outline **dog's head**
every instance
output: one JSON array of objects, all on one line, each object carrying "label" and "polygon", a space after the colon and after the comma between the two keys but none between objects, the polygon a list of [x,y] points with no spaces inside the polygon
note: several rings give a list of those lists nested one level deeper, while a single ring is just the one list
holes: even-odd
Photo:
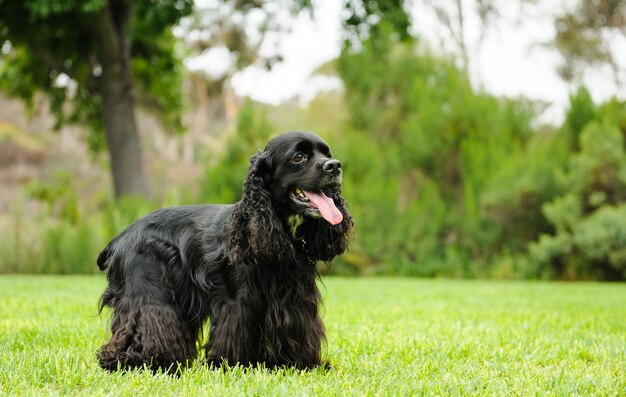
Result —
[{"label": "dog's head", "polygon": [[280,135],[269,142],[265,149],[265,160],[271,167],[270,178],[268,178],[268,187],[277,206],[277,213],[281,215],[299,215],[312,218],[322,218],[332,225],[339,225],[343,220],[343,214],[338,207],[341,203],[340,195],[341,191],[342,173],[340,161],[332,158],[329,146],[318,136],[308,132],[295,131]]},{"label": "dog's head", "polygon": [[302,131],[293,131],[279,135],[270,141],[264,149],[252,157],[250,167],[245,181],[242,201],[236,205],[231,232],[231,252],[235,251],[235,260],[239,260],[244,250],[256,262],[280,262],[294,258],[299,251],[312,259],[329,260],[340,254],[347,248],[348,238],[353,222],[341,193],[342,171],[340,161],[333,158],[328,144],[315,134]]}]

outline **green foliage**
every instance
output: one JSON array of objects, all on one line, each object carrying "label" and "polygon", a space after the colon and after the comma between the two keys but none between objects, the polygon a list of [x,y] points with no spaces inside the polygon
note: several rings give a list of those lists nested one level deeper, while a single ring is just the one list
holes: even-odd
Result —
[{"label": "green foliage", "polygon": [[36,199],[47,207],[43,211],[48,215],[54,215],[65,221],[75,224],[79,221],[78,201],[76,192],[71,184],[72,174],[58,169],[55,173],[51,182],[46,183],[38,179],[32,180],[29,184],[26,189],[30,196]]},{"label": "green foliage", "polygon": [[344,50],[358,48],[362,42],[368,40],[373,43],[383,40],[391,33],[402,41],[411,41],[409,34],[410,20],[408,15],[404,9],[404,0],[382,0],[374,1],[352,0],[348,0],[344,2],[343,19],[344,41]]},{"label": "green foliage", "polygon": [[[580,135],[579,144],[580,150],[571,157],[568,168],[561,179],[565,195],[545,204],[542,209],[546,217],[555,228],[555,235],[543,234],[537,243],[530,245],[530,254],[540,265],[555,276],[571,279],[597,279],[620,280],[626,279],[626,263],[623,258],[626,248],[626,153],[623,133],[614,123],[613,112],[602,109],[599,115],[607,115],[604,119],[587,123]],[[614,109],[612,104],[606,109]]]},{"label": "green foliage", "polygon": [[583,129],[588,123],[596,118],[598,111],[589,91],[586,87],[582,86],[572,95],[570,95],[570,106],[565,117],[565,120],[562,129],[568,140],[569,145],[572,150],[579,150],[579,136]]},{"label": "green foliage", "polygon": [[[498,228],[482,207],[482,200],[495,175],[511,157],[521,157],[533,134],[531,123],[534,112],[531,105],[522,101],[499,100],[473,90],[465,74],[457,68],[451,60],[434,56],[422,47],[411,43],[401,43],[391,34],[363,42],[361,52],[343,52],[338,67],[346,86],[346,97],[350,111],[350,128],[345,130],[347,144],[338,151],[346,164],[345,183],[359,191],[348,200],[355,211],[357,227],[354,250],[361,251],[354,254],[376,268],[375,272],[430,276],[475,276],[488,274],[485,264],[492,255],[494,245],[499,242]],[[350,168],[351,162],[357,160],[359,165]]]},{"label": "green foliage", "polygon": [[0,241],[0,273],[87,274],[98,272],[95,262],[98,254],[114,236],[134,221],[162,205],[137,198],[124,198],[116,202],[108,200],[102,204],[102,208],[93,208],[77,200],[76,186],[70,182],[69,174],[58,171],[50,182],[34,181],[28,186],[28,195],[39,199],[41,207],[36,213],[29,213],[18,201],[12,206],[10,219],[0,219],[1,236]]},{"label": "green foliage", "polygon": [[552,44],[561,54],[563,59],[559,68],[559,72],[564,79],[572,80],[581,79],[584,75],[586,69],[597,68],[604,66],[612,70],[615,83],[620,84],[617,49],[613,47],[610,39],[616,35],[624,35],[626,27],[626,0],[611,0],[581,1],[583,0],[565,5],[555,20],[555,34]]},{"label": "green foliage", "polygon": [[[41,91],[48,96],[53,113],[57,119],[57,126],[67,123],[84,123],[99,133],[102,129],[100,106],[99,79],[101,69],[96,54],[94,25],[101,9],[110,5],[103,0],[78,1],[74,0],[46,1],[41,0],[18,1],[0,1],[0,43],[8,44],[9,52],[0,54],[0,89],[11,95],[19,97],[30,103],[35,93]],[[189,15],[193,6],[193,1],[179,0],[172,5],[156,1],[141,1],[134,5],[130,36],[132,52],[132,67],[143,102],[157,108],[164,121],[174,129],[180,129],[181,91],[181,61],[174,51],[174,39],[170,28],[184,16]],[[94,149],[101,149],[102,139],[92,138],[89,145]]]},{"label": "green foliage", "polygon": [[74,11],[87,12],[92,12],[99,9],[105,5],[105,0],[91,0],[87,1],[77,0],[58,0],[54,1],[42,0],[29,0],[24,2],[24,6],[31,14],[33,19],[44,19],[56,15],[69,13]]},{"label": "green foliage", "polygon": [[47,274],[61,274],[94,273],[94,255],[102,249],[101,240],[93,228],[91,224],[82,224],[76,225],[62,221],[46,223],[41,236],[41,255],[38,261],[34,262],[41,268],[24,270]]},{"label": "green foliage", "polygon": [[218,158],[208,163],[205,176],[205,180],[201,182],[200,200],[209,203],[234,203],[240,199],[242,192],[242,182],[246,175],[250,159],[258,150],[262,150],[269,139],[271,134],[275,132],[264,111],[255,108],[250,101],[238,113],[236,135],[226,135],[227,140],[222,153],[215,153]]},{"label": "green foliage", "polygon": [[173,4],[150,1],[143,1],[138,3],[135,10],[136,15],[132,23],[132,46],[133,50],[132,59],[133,76],[143,96],[143,105],[154,109],[161,117],[165,124],[176,131],[181,132],[183,128],[180,116],[183,108],[182,92],[183,82],[183,70],[181,54],[174,50],[177,41],[172,32],[171,27],[178,23],[180,19],[191,14],[194,4],[191,0],[177,0]]},{"label": "green foliage", "polygon": [[[563,268],[550,265],[551,252],[574,252],[576,240],[563,237],[561,229],[583,221],[588,214],[608,205],[616,206],[624,202],[624,174],[623,155],[626,132],[626,105],[616,100],[597,106],[584,86],[570,96],[570,106],[563,126],[557,131],[534,127],[535,106],[527,101],[497,99],[472,88],[465,73],[448,59],[433,55],[421,45],[400,38],[398,28],[382,16],[374,36],[361,36],[359,45],[346,46],[338,62],[338,69],[346,87],[346,99],[350,112],[349,127],[344,133],[355,137],[344,141],[360,142],[356,150],[344,145],[341,152],[344,162],[358,161],[357,170],[349,169],[344,178],[347,185],[353,184],[360,192],[349,199],[356,209],[357,229],[352,255],[360,261],[359,271],[433,276],[576,277],[608,278],[599,268],[607,268],[586,256],[584,267],[565,274]],[[540,239],[544,245],[543,260],[537,261],[536,243]],[[579,212],[571,205],[580,202]],[[365,147],[364,142],[372,142],[372,148]],[[605,253],[606,258],[620,255]]]},{"label": "green foliage", "polygon": [[597,273],[594,278],[626,279],[626,204],[615,207],[607,206],[603,207],[582,221],[574,230],[573,239],[574,247],[587,258],[589,271]]},{"label": "green foliage", "polygon": [[[150,40],[146,37],[144,42],[136,45],[136,55],[132,60],[133,77],[139,88],[139,92],[143,94],[141,100],[144,107],[154,110],[159,116],[165,125],[177,132],[183,132],[182,120],[180,116],[183,109],[183,99],[181,87],[183,87],[183,66],[178,54],[173,49],[177,40],[170,31]],[[155,80],[155,71],[162,71],[162,76]]]},{"label": "green foliage", "polygon": [[175,377],[149,371],[107,372],[99,369],[94,352],[107,339],[108,311],[97,317],[97,300],[106,286],[103,276],[5,276],[0,278],[0,393],[8,395],[170,396],[175,395],[211,396],[216,395],[318,396],[369,395],[443,395],[465,396],[488,395],[622,395],[626,385],[626,369],[624,365],[624,343],[626,287],[622,284],[562,284],[428,280],[324,278],[324,320],[327,332],[327,347],[323,355],[334,365],[330,370],[296,371],[292,369],[234,368],[213,370],[198,362]]},{"label": "green foliage", "polygon": [[525,250],[527,244],[541,234],[551,231],[552,227],[542,212],[543,204],[553,199],[563,191],[558,182],[563,168],[567,163],[569,152],[566,145],[562,144],[562,140],[540,133],[530,138],[523,150],[504,158],[491,175],[480,198],[480,210],[490,222],[491,227],[498,231],[492,250],[497,252],[502,249],[517,252]]},{"label": "green foliage", "polygon": [[[564,224],[556,235],[542,235],[538,242],[531,244],[530,251],[532,258],[541,264],[541,268],[551,272],[550,276],[571,279],[613,280],[622,280],[626,278],[626,205],[621,205],[617,207],[605,206],[588,216],[570,220],[571,226],[566,228]],[[556,205],[551,207],[551,211],[566,211]],[[566,216],[559,214],[562,218],[575,218],[575,216]]]},{"label": "green foliage", "polygon": [[597,122],[589,123],[582,132],[580,138],[580,152],[573,156],[570,169],[565,182],[575,193],[582,194],[585,200],[585,207],[589,210],[596,208],[600,205],[607,203],[615,204],[622,201],[626,198],[626,156],[623,136],[618,127],[607,121],[601,124]]}]

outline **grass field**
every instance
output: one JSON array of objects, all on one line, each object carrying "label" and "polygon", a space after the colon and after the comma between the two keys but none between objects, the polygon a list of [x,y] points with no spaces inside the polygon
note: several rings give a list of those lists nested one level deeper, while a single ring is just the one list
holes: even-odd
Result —
[{"label": "grass field", "polygon": [[226,371],[208,369],[198,363],[178,377],[139,371],[109,374],[97,368],[94,352],[106,337],[107,316],[97,317],[97,299],[104,286],[104,278],[92,276],[0,276],[0,395],[187,395],[235,396],[240,395],[310,395],[323,396],[346,395],[481,395],[626,396],[626,284],[582,284],[384,279],[325,279],[323,288],[326,298],[324,314],[328,337],[327,356],[335,366],[329,371],[317,370],[306,372],[290,370],[270,371],[263,369],[243,370],[237,367]]}]

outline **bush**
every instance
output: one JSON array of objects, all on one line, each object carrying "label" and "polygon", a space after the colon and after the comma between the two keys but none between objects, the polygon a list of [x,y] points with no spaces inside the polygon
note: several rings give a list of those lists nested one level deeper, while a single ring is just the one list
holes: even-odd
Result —
[{"label": "bush", "polygon": [[[346,85],[346,98],[351,114],[349,127],[344,130],[346,144],[341,150],[344,162],[356,165],[345,170],[345,184],[358,190],[358,195],[349,196],[350,208],[355,208],[356,234],[353,250],[357,251],[374,273],[427,276],[473,277],[489,275],[488,263],[499,247],[494,246],[501,240],[498,227],[482,207],[482,198],[494,175],[513,156],[523,153],[526,144],[533,135],[531,123],[534,112],[531,104],[523,101],[500,100],[473,90],[465,73],[457,68],[451,60],[434,56],[425,49],[412,43],[398,43],[391,36],[386,39],[378,37],[376,43],[366,40],[360,53],[343,53],[339,63],[339,70]],[[535,207],[539,213],[540,203]]]},{"label": "bush", "polygon": [[[356,150],[344,147],[342,153],[359,168],[346,173],[346,182],[358,187],[359,193],[349,200],[357,209],[356,249],[371,271],[406,275],[463,277],[488,276],[558,278],[611,278],[615,276],[596,256],[584,255],[585,264],[568,265],[571,255],[586,246],[582,242],[583,231],[595,229],[604,236],[593,213],[607,206],[619,206],[625,199],[624,137],[626,133],[626,105],[616,100],[597,106],[584,86],[570,96],[570,107],[562,127],[557,130],[533,128],[534,108],[528,101],[498,99],[472,89],[466,74],[445,58],[434,56],[424,48],[411,42],[398,42],[393,35],[366,40],[359,52],[344,52],[339,62],[339,71],[346,85],[346,98],[350,111],[350,126],[344,133],[356,136],[345,141],[360,142]],[[603,246],[605,258],[621,256]],[[619,243],[611,245],[618,253]]]},{"label": "bush", "polygon": [[37,214],[30,214],[16,202],[11,211],[11,217],[3,222],[2,227],[3,234],[0,240],[0,273],[88,274],[97,272],[96,259],[99,253],[112,238],[135,220],[160,206],[142,199],[125,198],[116,203],[107,200],[101,208],[80,208],[75,195],[75,189],[63,173],[59,173],[51,182],[35,181],[28,189],[41,201],[42,207]]},{"label": "bush", "polygon": [[201,183],[200,201],[210,203],[233,203],[240,199],[242,192],[242,182],[249,166],[249,161],[253,154],[263,149],[274,130],[272,125],[269,121],[265,112],[255,107],[252,102],[248,102],[239,112],[235,134],[227,134],[224,148],[222,152],[213,153],[217,157],[209,162],[205,172],[205,176]]},{"label": "bush", "polygon": [[567,195],[559,197],[543,206],[543,211],[546,217],[555,228],[555,235],[542,235],[538,242],[530,245],[531,256],[542,266],[550,271],[554,276],[570,279],[587,279],[622,280],[626,279],[626,203],[626,153],[622,131],[612,122],[612,117],[606,115],[604,120],[589,122],[580,133],[578,146],[581,150],[571,157],[568,168],[560,180]]},{"label": "bush", "polygon": [[481,211],[494,229],[499,232],[493,241],[493,250],[504,250],[519,254],[525,251],[528,243],[535,240],[543,233],[548,233],[554,230],[553,225],[547,220],[542,211],[542,205],[563,193],[564,189],[558,182],[569,157],[569,150],[561,139],[537,132],[537,135],[531,138],[523,150],[517,153],[511,153],[492,174],[480,198]]},{"label": "bush", "polygon": [[552,272],[550,276],[574,280],[580,279],[595,280],[626,280],[626,205],[614,206],[605,206],[587,217],[580,219],[569,228],[565,228],[555,235],[542,235],[538,242],[531,244],[530,249],[531,256],[544,268]]}]

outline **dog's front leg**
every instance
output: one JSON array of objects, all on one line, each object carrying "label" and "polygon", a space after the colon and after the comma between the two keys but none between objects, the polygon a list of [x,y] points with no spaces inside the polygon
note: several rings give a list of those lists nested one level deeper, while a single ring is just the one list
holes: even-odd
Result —
[{"label": "dog's front leg", "polygon": [[261,330],[257,317],[257,309],[245,299],[239,299],[227,303],[216,313],[211,318],[211,322],[209,340],[206,346],[206,356],[208,363],[218,367],[224,364],[232,366],[239,364],[245,366],[256,364],[262,359]]}]

